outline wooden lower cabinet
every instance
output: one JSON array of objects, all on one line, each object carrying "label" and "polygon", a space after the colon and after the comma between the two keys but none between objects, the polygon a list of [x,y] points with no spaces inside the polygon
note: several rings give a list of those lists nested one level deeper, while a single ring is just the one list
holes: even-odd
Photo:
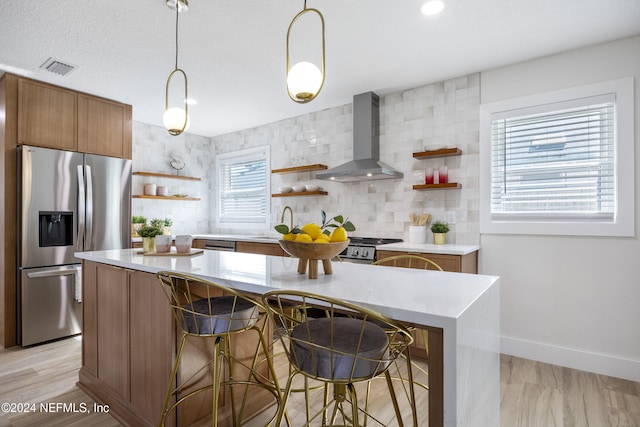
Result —
[{"label": "wooden lower cabinet", "polygon": [[[391,256],[408,255],[415,255],[427,258],[439,265],[444,271],[478,274],[477,259],[478,252],[475,251],[465,255],[455,255],[439,254],[415,252],[406,252],[378,250],[376,254],[377,259],[380,260]],[[421,268],[424,266],[420,266],[413,266],[413,268]],[[429,265],[429,269],[435,269]],[[402,266],[399,262],[397,266]]]},{"label": "wooden lower cabinet", "polygon": [[236,244],[236,252],[252,253],[257,254],[269,255],[276,256],[289,256],[281,247],[279,244],[275,243],[251,242],[238,241]]}]

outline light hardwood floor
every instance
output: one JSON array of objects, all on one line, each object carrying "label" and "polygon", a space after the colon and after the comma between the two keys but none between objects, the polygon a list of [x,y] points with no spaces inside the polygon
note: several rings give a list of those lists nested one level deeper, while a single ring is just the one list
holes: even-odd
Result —
[{"label": "light hardwood floor", "polygon": [[[640,383],[633,382],[546,364],[515,357],[503,355],[501,359],[501,427],[640,427]],[[30,427],[53,426],[85,426],[108,427],[120,425],[113,417],[103,413],[85,413],[84,408],[93,412],[93,401],[75,386],[81,361],[81,338],[72,338],[27,349],[13,348],[0,350],[0,403],[33,404],[38,409],[34,412],[21,414],[0,412],[0,426]],[[74,404],[65,408],[48,405],[49,409],[56,412],[43,413],[40,405],[48,402]],[[77,412],[69,412],[68,408],[75,408]]]}]

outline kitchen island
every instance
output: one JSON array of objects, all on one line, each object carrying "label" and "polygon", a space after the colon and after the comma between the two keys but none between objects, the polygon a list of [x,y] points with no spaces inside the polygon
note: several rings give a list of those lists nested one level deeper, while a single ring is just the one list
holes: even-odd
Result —
[{"label": "kitchen island", "polygon": [[163,394],[175,347],[174,325],[166,300],[155,277],[157,271],[168,270],[191,274],[258,296],[271,289],[288,289],[314,292],[362,305],[402,322],[429,330],[430,366],[429,417],[431,426],[499,426],[499,277],[374,266],[352,263],[333,263],[333,275],[320,274],[315,281],[297,273],[297,259],[231,252],[208,251],[189,257],[143,256],[133,249],[76,253],[83,261],[83,291],[84,309],[83,366],[80,372],[79,385],[96,399],[110,405],[112,413],[124,423],[132,425],[153,425],[158,416],[161,405],[153,391],[159,388]]}]

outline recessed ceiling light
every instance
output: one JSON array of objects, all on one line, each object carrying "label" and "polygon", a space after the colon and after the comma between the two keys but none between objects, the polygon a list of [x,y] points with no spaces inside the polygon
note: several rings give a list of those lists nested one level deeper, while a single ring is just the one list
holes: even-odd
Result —
[{"label": "recessed ceiling light", "polygon": [[435,15],[439,13],[443,10],[444,6],[444,5],[443,1],[439,0],[430,0],[423,4],[421,8],[421,12],[425,15],[432,16],[430,15]]}]

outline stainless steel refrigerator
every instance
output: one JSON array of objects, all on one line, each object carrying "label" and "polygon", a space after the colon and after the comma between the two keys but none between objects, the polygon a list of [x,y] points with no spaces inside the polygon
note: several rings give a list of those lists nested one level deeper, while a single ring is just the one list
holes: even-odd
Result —
[{"label": "stainless steel refrigerator", "polygon": [[18,243],[18,339],[22,347],[81,333],[82,326],[82,277],[80,260],[74,256],[74,252],[109,249],[129,248],[131,244],[130,218],[131,204],[131,160],[28,146],[18,146],[19,198]]}]

